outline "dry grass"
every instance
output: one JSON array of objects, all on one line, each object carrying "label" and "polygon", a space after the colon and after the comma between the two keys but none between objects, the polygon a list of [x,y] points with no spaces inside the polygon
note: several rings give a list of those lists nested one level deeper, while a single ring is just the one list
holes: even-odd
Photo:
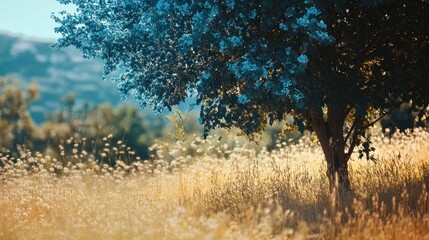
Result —
[{"label": "dry grass", "polygon": [[[0,239],[289,239],[429,239],[429,203],[427,186],[429,182],[429,132],[421,129],[403,134],[395,134],[390,138],[381,136],[373,138],[378,161],[353,160],[350,167],[352,184],[355,191],[348,209],[339,208],[335,194],[328,193],[322,153],[319,147],[307,138],[303,138],[296,144],[281,144],[277,150],[270,152],[263,150],[258,153],[235,142],[233,150],[227,145],[219,144],[212,138],[206,141],[199,139],[188,145],[179,142],[173,147],[158,144],[151,149],[154,154],[152,161],[130,163],[135,159],[133,152],[120,143],[110,143],[106,137],[106,149],[94,154],[87,153],[79,147],[79,141],[70,139],[67,146],[63,147],[65,154],[58,159],[40,154],[28,152],[17,160],[5,155],[1,156],[0,184]],[[97,163],[101,160],[117,162],[114,167]]]}]

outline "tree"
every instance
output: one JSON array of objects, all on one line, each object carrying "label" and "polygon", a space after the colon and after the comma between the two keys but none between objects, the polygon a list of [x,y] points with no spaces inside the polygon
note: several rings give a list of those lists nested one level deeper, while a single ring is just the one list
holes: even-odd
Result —
[{"label": "tree", "polygon": [[425,75],[428,71],[428,0],[379,0],[375,1],[359,0],[268,0],[250,1],[228,0],[187,1],[183,0],[57,0],[64,4],[75,4],[76,13],[63,12],[53,18],[61,25],[55,29],[63,36],[58,39],[57,47],[75,46],[82,51],[84,56],[101,58],[105,61],[104,76],[118,69],[122,73],[114,78],[124,98],[129,94],[133,95],[142,107],[150,106],[158,111],[178,104],[189,96],[195,96],[196,104],[201,106],[200,117],[207,135],[209,129],[238,127],[249,136],[262,132],[267,125],[291,115],[295,118],[294,124],[301,130],[307,128],[315,132],[323,149],[327,164],[327,173],[332,187],[337,179],[342,192],[350,191],[347,163],[356,148],[367,155],[372,149],[365,130],[405,102],[411,102],[414,111],[420,111],[428,105],[429,87]]},{"label": "tree", "polygon": [[5,152],[10,151],[12,156],[16,157],[20,153],[21,145],[25,145],[27,147],[32,147],[32,141],[36,136],[36,129],[30,115],[28,108],[32,101],[36,100],[38,97],[38,86],[32,83],[28,88],[26,93],[21,90],[20,86],[20,82],[18,79],[11,77],[0,77],[0,152]]},{"label": "tree", "polygon": [[[109,104],[105,104],[91,107],[85,104],[74,110],[74,105],[73,101],[62,101],[66,109],[51,114],[45,124],[41,126],[44,138],[39,144],[44,149],[52,148],[56,150],[50,150],[59,155],[63,149],[58,149],[59,144],[64,146],[67,140],[71,137],[77,140],[82,140],[81,147],[89,153],[96,155],[98,151],[104,151],[106,142],[100,140],[110,135],[108,144],[117,144],[119,140],[122,143],[117,147],[130,148],[138,156],[144,159],[149,158],[149,154],[148,149],[154,140],[163,136],[163,131],[165,128],[165,122],[163,118],[147,111],[143,112],[139,110],[138,106],[132,105],[123,105],[115,107]],[[74,94],[67,94],[64,99],[73,99]],[[115,164],[107,159],[100,159],[108,164]]]}]

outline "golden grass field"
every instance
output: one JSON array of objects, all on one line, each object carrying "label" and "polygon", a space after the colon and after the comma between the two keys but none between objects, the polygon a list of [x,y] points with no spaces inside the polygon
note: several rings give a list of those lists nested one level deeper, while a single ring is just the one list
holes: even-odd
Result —
[{"label": "golden grass field", "polygon": [[[429,182],[429,131],[420,128],[403,134],[394,133],[390,138],[380,134],[373,137],[377,162],[353,159],[350,166],[353,194],[347,201],[347,207],[340,207],[336,194],[329,192],[321,148],[308,137],[295,142],[279,143],[277,149],[270,152],[263,150],[257,153],[245,144],[235,143],[233,149],[227,144],[217,144],[217,138],[197,139],[190,143],[177,142],[174,146],[156,144],[151,149],[154,154],[151,161],[131,163],[135,158],[133,152],[121,143],[111,143],[108,137],[104,138],[106,148],[95,155],[85,152],[76,139],[69,139],[67,145],[61,146],[65,154],[56,158],[28,151],[16,160],[7,155],[1,155],[0,182],[0,239],[203,239],[429,239],[429,203],[427,186]],[[116,167],[96,164],[96,158],[116,161]]]}]

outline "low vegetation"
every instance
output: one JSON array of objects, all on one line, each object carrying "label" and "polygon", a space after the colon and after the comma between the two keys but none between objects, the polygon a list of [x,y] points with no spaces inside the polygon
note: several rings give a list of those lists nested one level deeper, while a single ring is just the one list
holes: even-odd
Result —
[{"label": "low vegetation", "polygon": [[349,199],[340,202],[335,192],[330,193],[322,150],[310,134],[297,141],[279,142],[275,150],[271,151],[264,149],[258,152],[239,139],[231,137],[221,142],[216,135],[205,140],[196,137],[193,141],[179,141],[174,145],[157,142],[150,149],[150,160],[142,161],[127,145],[111,136],[99,139],[104,146],[103,151],[93,152],[85,151],[84,139],[68,138],[60,148],[60,156],[54,157],[24,149],[20,157],[15,158],[4,152],[0,158],[0,239],[289,239],[424,239],[429,237],[429,203],[427,187],[429,183],[429,131],[419,128],[403,133],[389,133],[381,134],[379,129],[372,129],[376,161],[357,160],[357,156],[352,157],[350,169],[353,192]]}]

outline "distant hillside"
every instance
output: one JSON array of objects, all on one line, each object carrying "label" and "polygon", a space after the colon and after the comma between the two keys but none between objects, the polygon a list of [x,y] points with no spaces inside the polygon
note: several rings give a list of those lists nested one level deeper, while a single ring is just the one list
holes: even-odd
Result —
[{"label": "distant hillside", "polygon": [[61,107],[60,99],[70,92],[74,92],[76,96],[76,104],[79,105],[84,102],[88,102],[93,104],[105,102],[116,104],[120,101],[119,93],[116,89],[116,84],[109,81],[104,81],[101,79],[103,66],[100,61],[83,59],[77,50],[70,48],[58,50],[51,49],[49,40],[34,39],[27,37],[0,32],[0,76],[9,75],[13,75],[18,77],[22,80],[24,85],[34,81],[38,82],[41,98],[31,106],[32,115],[36,122],[42,122],[46,111],[53,111]]}]

